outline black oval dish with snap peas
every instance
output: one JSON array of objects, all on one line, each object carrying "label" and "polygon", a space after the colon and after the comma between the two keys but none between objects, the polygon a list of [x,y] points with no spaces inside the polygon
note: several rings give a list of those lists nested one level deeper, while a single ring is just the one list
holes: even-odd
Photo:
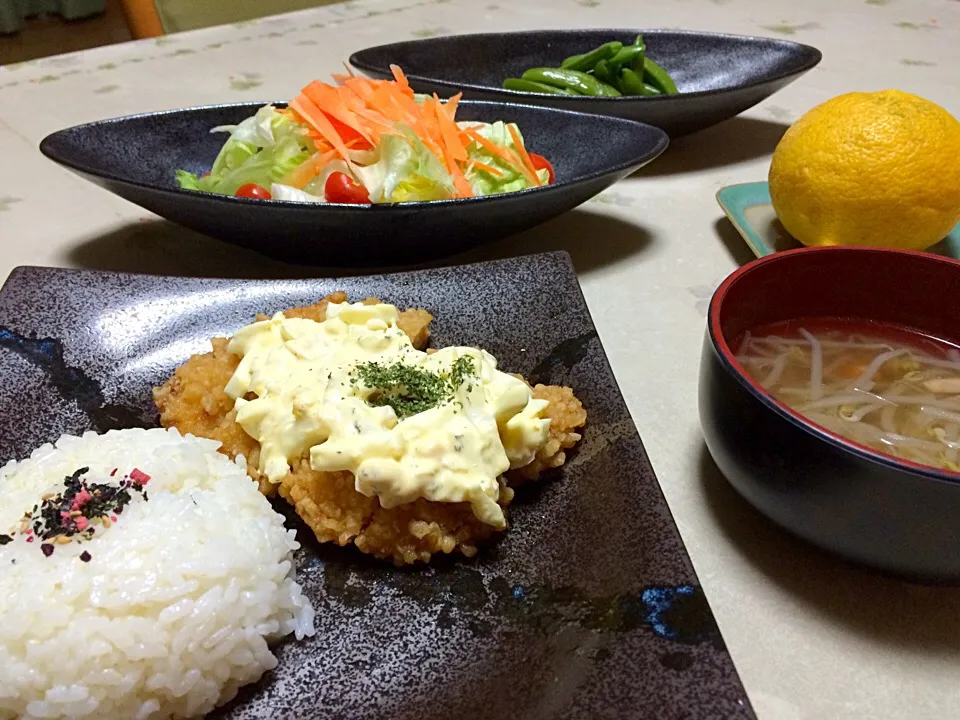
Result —
[{"label": "black oval dish with snap peas", "polygon": [[586,53],[565,58],[559,68],[540,67],[527,69],[520,78],[507,78],[503,84],[505,89],[531,93],[604,97],[672,95],[678,93],[677,87],[667,72],[646,55],[646,47],[641,34],[630,46],[616,41],[608,42]]}]

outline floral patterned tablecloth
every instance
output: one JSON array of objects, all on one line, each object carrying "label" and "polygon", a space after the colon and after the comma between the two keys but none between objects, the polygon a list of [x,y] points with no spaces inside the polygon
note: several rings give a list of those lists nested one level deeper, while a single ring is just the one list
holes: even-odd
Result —
[{"label": "floral patterned tablecloth", "polygon": [[0,68],[0,276],[20,263],[178,274],[245,276],[311,275],[321,271],[275,263],[161,221],[46,161],[35,148],[42,137],[58,128],[110,116],[223,101],[289,98],[308,80],[335,72],[354,49],[390,41],[460,32],[587,26],[689,28],[783,37],[813,44],[825,53],[820,67],[739,118],[679,141],[658,161],[560,220],[460,258],[466,260],[566,248],[574,258],[588,303],[634,418],[748,692],[762,719],[957,717],[960,709],[960,591],[913,586],[844,565],[785,536],[750,510],[720,480],[705,451],[697,419],[696,394],[700,347],[708,298],[719,281],[750,254],[718,208],[713,195],[723,185],[765,179],[770,153],[789,123],[812,106],[842,92],[896,87],[923,95],[960,116],[960,3],[956,0],[669,0],[656,3],[602,0],[359,0],[283,16],[119,45]]}]

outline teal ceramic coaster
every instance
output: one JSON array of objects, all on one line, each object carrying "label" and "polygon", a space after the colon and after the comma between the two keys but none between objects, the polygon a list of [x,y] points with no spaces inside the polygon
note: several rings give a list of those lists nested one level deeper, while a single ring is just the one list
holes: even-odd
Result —
[{"label": "teal ceramic coaster", "polygon": [[[772,206],[767,182],[756,182],[723,187],[717,194],[717,201],[731,222],[758,258],[779,251],[801,247],[800,243],[787,233],[778,220]],[[960,260],[960,224],[942,241],[928,251]]]}]

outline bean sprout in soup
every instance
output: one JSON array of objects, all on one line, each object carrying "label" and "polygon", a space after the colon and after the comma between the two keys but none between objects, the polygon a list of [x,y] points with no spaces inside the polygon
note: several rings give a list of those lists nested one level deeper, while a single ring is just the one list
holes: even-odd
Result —
[{"label": "bean sprout in soup", "polygon": [[849,440],[890,455],[940,469],[960,472],[960,351],[955,345],[901,328],[858,321],[812,319],[767,325],[745,333],[734,345],[737,359],[750,377],[781,402],[813,422]]}]

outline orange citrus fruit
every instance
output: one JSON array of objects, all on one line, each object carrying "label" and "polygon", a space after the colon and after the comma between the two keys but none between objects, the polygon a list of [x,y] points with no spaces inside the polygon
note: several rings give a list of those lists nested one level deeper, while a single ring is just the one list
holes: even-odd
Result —
[{"label": "orange citrus fruit", "polygon": [[926,249],[944,238],[960,220],[960,122],[942,107],[920,97],[896,89],[870,93],[855,92],[838,96],[808,111],[785,134],[774,151],[769,173],[769,188],[774,210],[787,231],[806,246],[863,245],[918,250]]}]

